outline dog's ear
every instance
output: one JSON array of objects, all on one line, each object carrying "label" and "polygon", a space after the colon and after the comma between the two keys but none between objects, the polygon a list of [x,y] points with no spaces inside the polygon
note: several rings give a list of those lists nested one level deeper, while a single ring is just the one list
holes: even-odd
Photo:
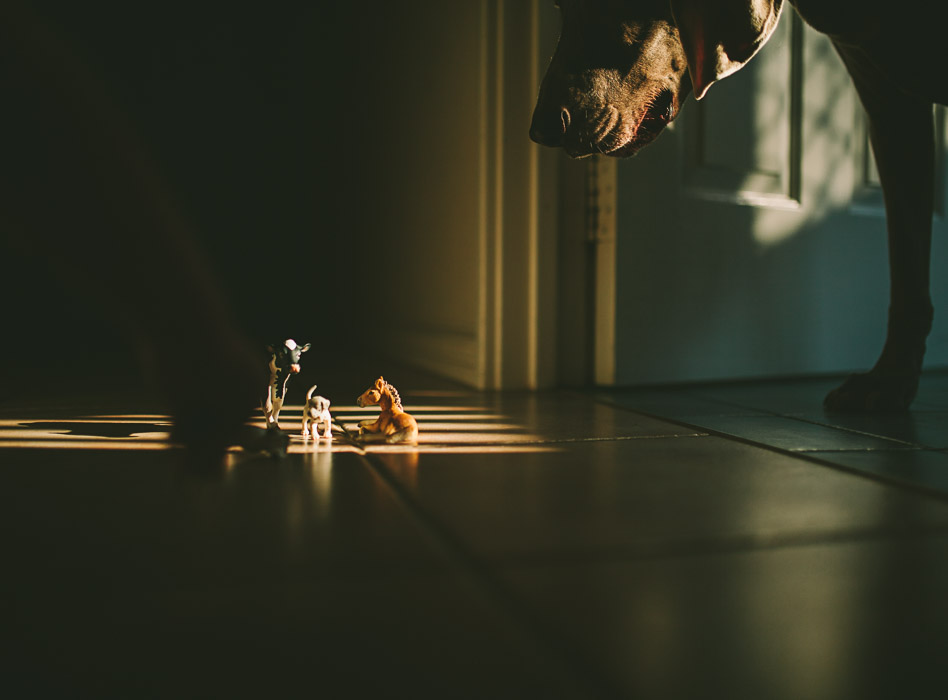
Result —
[{"label": "dog's ear", "polygon": [[711,84],[735,72],[745,65],[769,39],[779,19],[783,0],[669,0],[687,60],[696,98],[703,98]]}]

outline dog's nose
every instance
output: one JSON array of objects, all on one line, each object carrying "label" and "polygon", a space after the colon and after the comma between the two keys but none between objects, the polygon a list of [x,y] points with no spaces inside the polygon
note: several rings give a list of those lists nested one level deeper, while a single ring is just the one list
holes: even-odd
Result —
[{"label": "dog's nose", "polygon": [[554,109],[550,110],[542,110],[538,107],[534,113],[530,130],[530,138],[535,142],[542,145],[554,147],[561,146],[570,124],[570,114],[566,107],[561,107],[558,111]]}]

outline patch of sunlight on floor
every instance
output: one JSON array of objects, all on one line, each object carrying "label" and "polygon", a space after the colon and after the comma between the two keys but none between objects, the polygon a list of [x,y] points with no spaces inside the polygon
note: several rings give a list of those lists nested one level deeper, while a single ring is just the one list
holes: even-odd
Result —
[{"label": "patch of sunlight on floor", "polygon": [[[314,454],[331,452],[380,453],[463,453],[540,452],[558,449],[506,416],[482,406],[461,406],[430,405],[411,407],[419,425],[419,438],[417,444],[392,445],[358,439],[358,425],[361,420],[372,420],[378,413],[378,407],[341,406],[334,413],[333,440],[315,440],[301,436],[302,405],[287,405],[280,416],[281,427],[290,437],[289,454]],[[130,413],[126,414],[90,415],[52,419],[34,415],[28,417],[0,419],[0,449],[27,448],[41,449],[126,450],[162,450],[179,447],[170,438],[171,420],[167,415]],[[248,424],[265,427],[262,417],[253,417]],[[240,448],[233,448],[232,452],[241,452]]]}]

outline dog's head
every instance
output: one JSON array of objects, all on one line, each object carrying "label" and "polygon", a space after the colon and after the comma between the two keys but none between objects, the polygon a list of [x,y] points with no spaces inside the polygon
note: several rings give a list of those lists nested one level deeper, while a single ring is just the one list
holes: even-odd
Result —
[{"label": "dog's head", "polygon": [[778,21],[782,0],[557,0],[563,20],[559,42],[541,86],[530,131],[531,139],[543,145],[564,147],[571,156],[578,157],[598,153],[619,157],[630,156],[655,139],[674,118],[691,89],[700,100],[712,84],[742,67],[768,39]]},{"label": "dog's head", "polygon": [[306,402],[305,409],[311,415],[315,417],[328,413],[331,404],[329,399],[319,395],[314,395],[307,398]]}]

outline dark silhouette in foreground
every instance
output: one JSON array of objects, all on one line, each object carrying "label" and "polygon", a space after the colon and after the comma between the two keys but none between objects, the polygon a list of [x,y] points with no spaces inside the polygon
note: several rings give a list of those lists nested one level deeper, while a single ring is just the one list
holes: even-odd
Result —
[{"label": "dark silhouette in foreground", "polygon": [[139,352],[144,367],[165,396],[174,420],[174,438],[209,460],[219,457],[228,446],[240,444],[252,449],[274,448],[273,437],[244,425],[258,403],[260,369],[259,354],[239,329],[210,269],[195,245],[189,221],[182,212],[127,116],[67,41],[20,2],[0,3],[0,86],[4,93],[3,161],[0,165],[0,229],[4,237],[47,260],[69,291],[75,289],[100,306],[126,330]]}]

